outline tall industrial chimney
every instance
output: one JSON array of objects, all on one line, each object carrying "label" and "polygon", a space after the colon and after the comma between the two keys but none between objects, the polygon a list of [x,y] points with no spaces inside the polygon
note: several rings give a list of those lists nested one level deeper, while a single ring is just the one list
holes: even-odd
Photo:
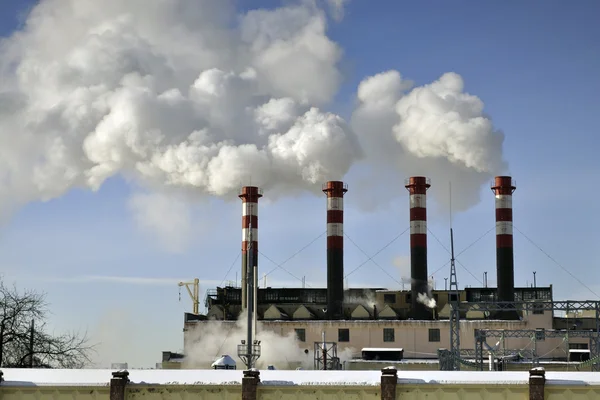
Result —
[{"label": "tall industrial chimney", "polygon": [[347,185],[339,181],[330,181],[324,184],[322,188],[327,197],[327,318],[331,320],[343,318],[344,275],[343,262],[343,197],[348,189]]},{"label": "tall industrial chimney", "polygon": [[[242,188],[238,197],[242,199],[242,275],[241,279],[242,297],[241,301],[242,305],[242,309],[246,309],[247,305],[247,268],[250,267],[258,266],[258,199],[262,197],[262,190],[254,186],[246,186]],[[248,266],[249,250],[251,246],[253,266]],[[252,230],[252,247],[248,241],[250,225]]]},{"label": "tall industrial chimney", "polygon": [[513,226],[512,195],[516,188],[515,183],[510,176],[496,176],[491,188],[495,195],[496,231],[497,274],[497,301],[514,302],[514,266],[513,243]]},{"label": "tall industrial chimney", "polygon": [[427,253],[426,193],[430,185],[430,180],[425,177],[410,177],[406,182],[405,187],[409,190],[410,200],[410,237],[411,259],[411,307],[412,313],[411,317],[416,320],[424,320],[432,318],[432,313],[425,305],[418,301],[418,295],[421,293],[428,295],[428,276]]}]

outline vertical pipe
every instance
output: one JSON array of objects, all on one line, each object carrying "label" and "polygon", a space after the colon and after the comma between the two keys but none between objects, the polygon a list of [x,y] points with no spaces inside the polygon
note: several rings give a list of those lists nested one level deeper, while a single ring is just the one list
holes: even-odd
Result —
[{"label": "vertical pipe", "polygon": [[252,227],[252,248],[254,264],[257,268],[258,254],[258,199],[262,197],[262,190],[254,186],[244,186],[240,191],[239,198],[242,199],[242,262],[241,285],[242,293],[241,298],[242,310],[246,309],[248,296],[246,292],[248,284],[248,251],[250,244],[248,241],[250,224]]},{"label": "vertical pipe", "polygon": [[326,340],[325,331],[323,331],[322,334],[322,354],[323,370],[327,370],[327,351]]},{"label": "vertical pipe", "polygon": [[258,304],[258,270],[256,266],[254,264],[253,269],[254,284],[253,287],[254,291],[253,298],[253,323],[254,337],[256,340],[257,336],[257,326]]},{"label": "vertical pipe", "polygon": [[195,315],[199,315],[199,278],[195,278],[194,281],[194,297],[193,302],[194,300],[194,305],[193,310]]},{"label": "vertical pipe", "polygon": [[411,258],[411,302],[412,318],[416,320],[423,320],[431,318],[431,314],[424,304],[417,301],[419,293],[428,293],[427,248],[426,197],[426,192],[430,186],[430,180],[425,177],[410,177],[406,182],[405,187],[408,189],[410,197],[410,236]]},{"label": "vertical pipe", "polygon": [[347,185],[340,181],[329,181],[323,185],[322,189],[327,197],[327,315],[329,320],[339,319],[343,319],[344,274],[343,269],[343,196],[348,190]]},{"label": "vertical pipe", "polygon": [[246,280],[247,286],[246,290],[247,298],[246,302],[247,322],[247,366],[248,370],[253,369],[253,324],[252,311],[254,302],[253,301],[253,293],[254,295],[253,287],[254,279],[252,274],[253,272],[253,267],[251,267],[254,263],[253,259],[254,253],[253,249],[254,245],[252,223],[249,224],[247,241],[249,244],[247,261],[248,259],[248,264],[246,270],[247,275]]},{"label": "vertical pipe", "polygon": [[510,176],[496,176],[491,188],[495,195],[496,231],[497,274],[497,295],[498,301],[509,302],[514,302],[514,266],[513,243],[513,222],[512,195],[516,188],[515,183]]}]

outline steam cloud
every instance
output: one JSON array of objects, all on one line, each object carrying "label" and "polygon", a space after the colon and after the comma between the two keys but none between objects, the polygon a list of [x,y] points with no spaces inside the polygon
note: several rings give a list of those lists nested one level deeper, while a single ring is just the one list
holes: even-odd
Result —
[{"label": "steam cloud", "polygon": [[431,309],[433,309],[436,307],[437,303],[433,297],[432,296],[432,292],[434,284],[433,280],[429,278],[428,282],[427,291],[426,293],[418,293],[417,298],[417,302],[423,304],[427,307]]},{"label": "steam cloud", "polygon": [[[342,178],[356,162],[364,159],[367,169],[384,167],[395,180],[412,174],[427,175],[437,182],[452,181],[458,195],[454,203],[458,210],[477,203],[480,186],[505,167],[501,150],[503,136],[483,113],[483,101],[463,91],[462,77],[449,72],[433,83],[416,88],[395,70],[363,79],[358,88],[358,105],[349,123],[322,108],[332,101],[342,77],[337,65],[343,51],[326,35],[327,15],[315,1],[301,1],[271,10],[261,9],[238,15],[229,0],[127,0],[42,0],[31,11],[22,29],[0,43],[0,214],[29,202],[56,198],[76,187],[98,190],[111,177],[122,176],[134,186],[161,193],[180,191],[195,194],[229,197],[250,180],[269,192],[269,197],[307,191],[319,192],[321,182]],[[148,206],[165,202],[135,195],[130,204],[148,215]],[[327,0],[333,18],[342,19],[345,0]],[[434,196],[447,197],[445,184],[432,186]],[[163,222],[145,223],[147,229],[163,229]],[[181,216],[187,212],[181,205]]]},{"label": "steam cloud", "polygon": [[448,199],[448,187],[445,183],[451,181],[453,186],[453,206],[457,211],[464,210],[478,202],[481,185],[489,182],[494,175],[505,170],[507,166],[502,157],[502,144],[505,136],[493,127],[491,120],[483,112],[483,102],[477,97],[464,92],[464,81],[457,73],[446,73],[433,83],[413,88],[413,83],[402,78],[398,71],[392,70],[364,79],[358,89],[359,104],[352,117],[352,126],[359,135],[370,162],[380,165],[395,167],[405,175],[426,175],[437,183],[431,187],[432,193],[439,203],[445,205]]},{"label": "steam cloud", "polygon": [[[239,369],[242,363],[237,356],[237,347],[247,336],[247,314],[242,313],[235,323],[230,322],[226,323],[216,320],[205,323],[188,333],[189,336],[184,351],[186,355],[184,362],[185,366],[191,368],[208,368],[220,355],[229,354],[238,364]],[[263,325],[259,320],[257,338],[261,343],[261,355],[257,362],[257,368],[264,369],[271,364],[278,369],[293,369],[300,367],[312,370],[314,361],[314,354],[311,343],[306,347],[310,347],[308,354],[301,346],[293,331],[285,337],[274,332],[263,329]],[[347,348],[337,353],[341,362],[351,359],[353,349]]]}]

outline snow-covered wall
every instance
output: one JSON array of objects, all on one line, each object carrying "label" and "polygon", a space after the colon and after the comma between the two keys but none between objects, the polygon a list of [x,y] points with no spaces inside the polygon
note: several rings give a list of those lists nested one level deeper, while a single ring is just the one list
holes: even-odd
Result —
[{"label": "snow-covered wall", "polygon": [[[480,399],[497,398],[499,390],[510,399],[527,399],[529,391],[529,372],[488,372],[399,371],[397,385],[399,391],[407,398],[420,398],[426,394],[428,399]],[[293,399],[305,397],[309,393],[316,398],[346,398],[379,399],[382,373],[378,371],[296,371],[266,370],[260,372],[260,384],[257,391],[259,400],[286,398]],[[110,400],[109,387],[113,370],[51,370],[29,369],[3,369],[3,381],[0,385],[0,399],[8,400]],[[188,396],[203,399],[241,398],[242,370],[131,370],[125,396],[128,400],[142,397],[146,400],[179,400]],[[555,400],[568,399],[578,395],[585,395],[589,398],[600,398],[600,373],[586,372],[546,372],[546,394]]]}]

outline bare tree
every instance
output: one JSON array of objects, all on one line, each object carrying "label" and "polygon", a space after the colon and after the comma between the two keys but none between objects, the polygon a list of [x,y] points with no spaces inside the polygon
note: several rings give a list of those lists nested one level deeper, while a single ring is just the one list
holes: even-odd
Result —
[{"label": "bare tree", "polygon": [[21,292],[15,287],[7,287],[0,278],[0,367],[28,368],[81,368],[91,361],[89,357],[94,348],[88,342],[87,334],[70,333],[59,335],[53,335],[46,332],[46,320],[48,312],[48,305],[43,294],[28,290]]}]

